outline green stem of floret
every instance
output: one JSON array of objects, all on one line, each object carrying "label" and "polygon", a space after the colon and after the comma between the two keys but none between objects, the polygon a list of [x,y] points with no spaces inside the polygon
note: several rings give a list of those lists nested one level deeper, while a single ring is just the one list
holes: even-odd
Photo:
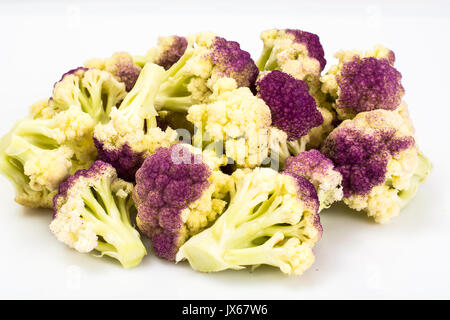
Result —
[{"label": "green stem of floret", "polygon": [[[155,97],[163,80],[165,77],[165,72],[163,68],[152,63],[147,63],[142,70],[133,88],[126,96],[119,108],[119,111],[130,118],[138,116],[143,120],[146,119],[154,119],[158,114],[154,106]],[[156,124],[156,119],[154,121]]]},{"label": "green stem of floret", "polygon": [[138,66],[142,68],[148,61],[149,63],[149,58],[148,60],[146,56],[133,56],[133,63]]},{"label": "green stem of floret", "polygon": [[129,212],[125,212],[126,208],[125,200],[111,194],[109,183],[106,178],[99,186],[93,187],[96,191],[97,197],[96,198],[91,190],[83,193],[82,197],[86,205],[86,210],[83,217],[90,225],[96,234],[102,237],[103,241],[101,239],[95,249],[103,255],[107,255],[120,261],[124,268],[129,268],[137,266],[146,254],[146,250],[142,243],[138,232],[131,226]]},{"label": "green stem of floret", "polygon": [[[48,190],[45,188],[39,191],[33,190],[30,185],[30,178],[24,174],[24,163],[25,159],[20,160],[16,158],[17,153],[23,157],[29,157],[29,155],[25,156],[20,153],[14,148],[10,148],[12,139],[14,136],[14,128],[0,140],[0,173],[6,177],[12,183],[15,190],[15,201],[21,204],[30,207],[51,207],[51,198],[56,192],[56,190]],[[6,151],[14,152],[10,154]]]},{"label": "green stem of floret", "polygon": [[270,205],[266,206],[260,210],[258,209],[251,217],[248,221],[236,227],[231,236],[226,239],[227,247],[232,248],[236,248],[252,246],[254,240],[261,237],[259,233],[265,229],[276,225],[290,223],[290,217],[289,213],[282,205],[283,200],[281,196],[273,196],[269,199]]},{"label": "green stem of floret", "polygon": [[227,210],[227,220],[230,224],[235,225],[246,221],[253,212],[254,208],[261,203],[267,200],[269,195],[266,193],[262,192],[256,187],[252,185],[252,179],[246,178],[239,187],[237,192],[232,198],[228,209]]},{"label": "green stem of floret", "polygon": [[259,70],[262,71],[266,70],[265,67],[266,64],[271,54],[273,48],[271,47],[264,46],[263,49],[263,50],[260,56],[256,62],[256,64]]},{"label": "green stem of floret", "polygon": [[265,264],[274,266],[279,267],[279,260],[275,258],[275,254],[277,248],[272,247],[278,242],[284,238],[278,236],[278,234],[272,237],[264,243],[260,245],[256,246],[227,250],[224,256],[224,260],[231,264],[236,265],[258,265]]},{"label": "green stem of floret", "polygon": [[189,83],[194,76],[189,72],[183,72],[182,69],[186,64],[187,61],[192,57],[193,49],[189,47],[182,56],[171,68],[167,70],[165,79],[161,85],[157,96],[155,100],[155,103],[157,110],[161,110],[183,112],[187,112],[188,107],[195,104],[188,89],[187,88]]},{"label": "green stem of floret", "polygon": [[41,156],[45,149],[42,149],[36,146],[25,139],[21,137],[13,135],[9,144],[5,151],[5,153],[19,162],[23,165],[28,161],[36,159]]},{"label": "green stem of floret", "polygon": [[195,50],[190,46],[185,50],[185,52],[184,53],[177,62],[170,67],[167,71],[166,75],[167,79],[168,79],[175,76],[186,64],[191,57],[192,57]]},{"label": "green stem of floret", "polygon": [[105,111],[103,107],[103,102],[101,94],[102,91],[100,87],[104,84],[101,82],[93,84],[95,85],[92,87],[91,83],[87,83],[80,87],[80,89],[82,92],[79,97],[82,108],[82,110],[90,115],[94,119],[95,123],[99,122],[104,119]]},{"label": "green stem of floret", "polygon": [[165,96],[158,94],[157,99],[156,97],[155,103],[157,106],[158,110],[186,113],[188,112],[190,106],[194,104],[192,97],[192,96],[188,95],[190,96],[175,97]]},{"label": "green stem of floret", "polygon": [[19,136],[26,137],[28,141],[32,143],[45,149],[54,149],[59,147],[61,141],[57,141],[62,139],[62,133],[58,137],[57,123],[52,119],[48,120],[36,119],[25,119],[20,121],[14,130],[14,134]]},{"label": "green stem of floret", "polygon": [[85,208],[90,214],[85,217],[85,219],[94,221],[95,222],[101,222],[106,223],[110,222],[111,218],[107,212],[106,212],[104,207],[99,203],[99,199],[96,198],[91,188],[90,188],[86,190],[88,191],[83,192],[82,197],[83,200],[85,204]]},{"label": "green stem of floret", "polygon": [[305,241],[310,240],[310,237],[304,232],[305,226],[304,220],[298,224],[294,225],[287,225],[271,226],[266,228],[262,230],[256,234],[255,239],[263,237],[271,237],[278,232],[283,233],[285,237],[291,237],[299,239],[301,242]]},{"label": "green stem of floret", "polygon": [[309,136],[305,135],[297,140],[287,142],[289,151],[293,156],[297,155],[302,152],[306,150],[306,144],[310,141]]},{"label": "green stem of floret", "polygon": [[16,190],[16,194],[22,192],[29,182],[29,178],[24,175],[22,162],[21,163],[6,153],[6,149],[7,149],[11,141],[12,133],[10,132],[3,137],[0,141],[0,172],[12,182]]}]

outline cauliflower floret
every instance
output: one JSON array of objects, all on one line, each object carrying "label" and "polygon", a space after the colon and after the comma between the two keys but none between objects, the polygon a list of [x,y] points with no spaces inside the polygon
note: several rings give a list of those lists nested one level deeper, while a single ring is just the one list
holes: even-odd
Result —
[{"label": "cauliflower floret", "polygon": [[134,87],[127,95],[118,109],[114,107],[110,113],[110,121],[105,124],[100,124],[95,127],[94,134],[94,143],[98,151],[98,155],[99,159],[113,165],[122,179],[129,181],[134,181],[136,171],[141,165],[145,157],[154,152],[160,147],[167,147],[177,142],[177,133],[169,127],[163,130],[157,126],[156,117],[157,113],[153,105],[153,101],[161,82],[165,75],[164,68],[148,62],[142,70],[138,79]]},{"label": "cauliflower floret", "polygon": [[119,260],[125,269],[137,266],[146,254],[146,250],[140,239],[139,233],[133,228],[130,216],[134,209],[134,205],[131,199],[133,185],[118,178],[115,169],[110,165],[101,161],[97,161],[87,170],[79,170],[60,185],[59,191],[54,200],[54,214],[50,229],[59,241],[80,252],[85,253],[95,250],[100,252],[101,256],[106,255]]},{"label": "cauliflower floret", "polygon": [[116,52],[111,57],[104,60],[98,58],[94,58],[85,62],[84,66],[87,68],[95,68],[100,70],[104,70],[108,72],[114,76],[116,80],[125,84],[126,91],[130,91],[133,87],[141,71],[141,67],[135,64],[133,57],[129,53],[125,52]]},{"label": "cauliflower floret", "polygon": [[[308,148],[317,148],[324,140],[333,127],[332,123],[334,118],[332,112],[327,109],[317,106],[316,100],[308,93],[308,86],[304,81],[296,79],[288,74],[277,70],[261,74],[257,82],[257,87],[258,95],[267,105],[270,108],[272,120],[272,126],[279,130],[271,130],[271,159],[278,157],[278,161],[282,166],[288,155],[296,155]],[[279,131],[283,132],[288,136],[284,139]]]},{"label": "cauliflower floret", "polygon": [[322,148],[322,152],[334,162],[336,169],[343,175],[344,201],[348,206],[357,210],[365,210],[369,216],[373,216],[376,222],[383,223],[398,215],[400,211],[414,196],[420,183],[428,176],[431,170],[431,164],[418,150],[408,124],[404,120],[398,113],[384,110],[376,110],[360,113],[352,120],[346,120],[329,135]]},{"label": "cauliflower floret", "polygon": [[311,93],[317,92],[320,87],[320,83],[319,79],[321,71],[324,69],[326,62],[323,49],[318,36],[314,34],[300,30],[288,29],[282,30],[272,29],[262,32],[260,37],[264,45],[262,53],[257,62],[258,68],[262,71],[266,71],[279,70],[289,74],[295,78],[307,82]]},{"label": "cauliflower floret", "polygon": [[332,203],[342,200],[343,194],[342,185],[342,176],[335,168],[333,162],[322,154],[317,150],[311,150],[300,153],[294,157],[287,158],[285,165],[285,171],[302,177],[306,179],[313,184],[317,192],[320,204],[319,213],[322,209],[330,207]]},{"label": "cauliflower floret", "polygon": [[329,105],[335,109],[340,120],[350,119],[360,112],[364,112],[379,109],[394,110],[400,105],[404,92],[401,82],[401,73],[396,70],[393,66],[395,59],[394,53],[390,50],[381,46],[375,46],[373,49],[368,51],[364,54],[356,50],[350,51],[340,51],[334,55],[339,59],[339,63],[331,67],[325,75],[321,77],[321,91],[333,101]]},{"label": "cauliflower floret", "polygon": [[195,105],[189,108],[187,120],[193,123],[196,128],[198,128],[194,141],[195,146],[203,148],[211,143],[213,144],[220,143],[224,146],[226,155],[232,159],[239,166],[254,167],[260,164],[267,156],[268,132],[271,122],[270,110],[264,102],[264,101],[254,96],[250,90],[245,87],[237,88],[237,84],[233,79],[227,78],[222,78],[214,88],[215,90],[212,101],[207,104]]},{"label": "cauliflower floret", "polygon": [[111,109],[124,99],[126,92],[124,83],[120,82],[114,78],[114,76],[108,72],[96,69],[89,69],[80,67],[69,71],[62,76],[61,80],[56,83],[53,90],[53,94],[49,101],[49,108],[54,110],[55,113],[65,110],[73,106],[79,106],[82,111],[90,115],[95,124],[107,122]]},{"label": "cauliflower floret", "polygon": [[213,88],[216,82],[222,78],[227,77],[235,80],[238,87],[249,87],[253,85],[259,72],[249,53],[241,49],[237,42],[227,40],[208,32],[193,34],[187,38],[187,47],[177,61],[167,71],[167,78],[161,85],[155,100],[155,105],[158,110],[177,112],[187,112],[191,105],[203,103],[207,103],[214,89]]},{"label": "cauliflower floret", "polygon": [[180,248],[176,256],[177,261],[187,259],[194,270],[205,272],[215,272],[227,269],[242,269],[246,266],[256,267],[262,264],[272,265],[279,268],[283,273],[299,275],[311,266],[314,260],[312,249],[314,245],[321,237],[321,228],[320,221],[317,211],[319,206],[316,192],[313,185],[304,178],[288,173],[280,173],[268,168],[256,168],[243,170],[239,169],[232,175],[234,184],[231,190],[231,199],[227,208],[212,226],[193,236]]},{"label": "cauliflower floret", "polygon": [[42,115],[36,116],[42,110],[41,106],[47,107],[45,103],[40,103],[33,109],[38,112],[27,118],[20,120],[8,134],[2,138],[0,145],[1,162],[0,171],[13,182],[16,190],[16,201],[21,204],[32,207],[51,207],[52,198],[56,192],[59,184],[78,169],[89,167],[95,158],[96,152],[92,141],[93,121],[89,115],[81,111],[79,106],[71,106],[67,109],[54,114],[51,118]]},{"label": "cauliflower floret", "polygon": [[231,185],[231,177],[219,171],[220,159],[214,159],[214,154],[208,151],[204,152],[191,146],[183,144],[178,144],[168,148],[160,148],[153,154],[147,157],[136,174],[136,186],[133,196],[138,209],[137,224],[142,233],[152,239],[153,246],[156,252],[160,257],[170,260],[174,260],[179,247],[189,238],[209,226],[223,211],[227,203],[225,199]]}]

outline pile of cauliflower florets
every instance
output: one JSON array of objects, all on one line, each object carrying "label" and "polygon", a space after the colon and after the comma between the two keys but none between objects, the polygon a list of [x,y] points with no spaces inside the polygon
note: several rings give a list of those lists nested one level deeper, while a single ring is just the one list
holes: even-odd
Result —
[{"label": "pile of cauliflower florets", "polygon": [[326,62],[323,48],[317,35],[305,31],[274,29],[262,32],[263,50],[257,62],[237,43],[206,32],[185,37],[173,36],[160,38],[156,47],[143,56],[133,56],[122,51],[106,59],[91,59],[82,66],[69,71],[54,85],[51,98],[34,103],[28,116],[18,122],[0,141],[0,171],[15,187],[16,201],[24,206],[50,208],[54,211],[50,229],[59,241],[80,252],[95,252],[115,258],[126,268],[136,267],[147,253],[140,236],[150,237],[154,251],[159,257],[176,262],[187,260],[194,270],[209,272],[258,266],[264,264],[277,267],[286,274],[302,274],[314,261],[313,247],[323,234],[319,213],[339,200],[357,211],[364,211],[378,223],[384,223],[395,217],[415,194],[419,185],[431,172],[431,164],[418,148],[406,105],[400,72],[394,67],[395,57],[391,50],[378,46],[364,53],[357,51],[339,51],[335,56],[339,61],[323,73]]}]

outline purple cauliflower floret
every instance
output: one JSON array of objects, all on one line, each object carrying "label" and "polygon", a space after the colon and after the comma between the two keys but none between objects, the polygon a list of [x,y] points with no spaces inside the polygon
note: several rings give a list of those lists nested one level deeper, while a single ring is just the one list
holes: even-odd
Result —
[{"label": "purple cauliflower floret", "polygon": [[220,78],[228,77],[233,78],[236,82],[238,87],[253,87],[259,72],[249,53],[241,49],[237,42],[227,40],[210,33],[198,33],[188,38],[188,45],[184,53],[176,63],[171,66],[167,71],[167,80],[162,83],[155,101],[155,104],[158,110],[162,110],[180,112],[186,113],[190,106],[202,103],[207,103],[212,93],[214,86]]},{"label": "purple cauliflower floret", "polygon": [[109,150],[104,147],[103,143],[94,136],[94,144],[97,149],[98,155],[98,159],[108,163],[112,165],[116,169],[119,176],[123,179],[130,182],[135,182],[135,175],[136,171],[140,168],[144,160],[145,156],[144,152],[134,152],[127,142],[119,148]]},{"label": "purple cauliflower floret", "polygon": [[285,167],[284,171],[305,178],[313,184],[317,192],[320,204],[319,211],[330,206],[333,203],[341,200],[343,196],[342,187],[342,176],[335,168],[333,162],[324,155],[318,150],[303,151],[294,157],[288,157],[285,162]]},{"label": "purple cauliflower floret", "polygon": [[308,86],[304,81],[296,79],[289,74],[276,70],[263,75],[257,82],[257,94],[267,105],[271,109],[272,125],[275,129],[271,128],[270,141],[271,158],[278,158],[279,163],[283,164],[286,158],[291,155],[295,155],[305,150],[314,132],[314,137],[322,135],[312,130],[325,131],[328,125],[322,126],[324,122],[324,118],[321,111],[317,107],[315,99],[308,93]]},{"label": "purple cauliflower floret", "polygon": [[322,148],[322,152],[333,161],[337,171],[341,173],[343,179],[342,183],[345,197],[349,197],[353,195],[367,195],[376,186],[384,183],[387,171],[387,167],[388,163],[393,156],[397,155],[402,151],[414,146],[415,142],[414,138],[408,135],[402,136],[398,136],[399,127],[387,125],[381,126],[376,122],[385,121],[391,117],[399,123],[403,120],[395,114],[380,113],[373,110],[371,113],[363,113],[353,120],[349,120],[345,121],[329,135]]},{"label": "purple cauliflower floret", "polygon": [[357,56],[350,61],[344,63],[340,74],[336,76],[337,83],[339,87],[339,94],[335,104],[337,108],[343,109],[347,112],[355,114],[360,112],[369,111],[377,109],[394,110],[400,105],[404,93],[404,89],[401,83],[401,73],[396,70],[390,63],[388,59],[378,59],[374,57],[361,58]]},{"label": "purple cauliflower floret", "polygon": [[220,199],[220,184],[224,183],[226,176],[216,169],[212,169],[205,161],[201,154],[191,152],[186,145],[175,145],[169,148],[160,148],[153,154],[146,158],[141,167],[136,174],[136,185],[133,195],[138,211],[137,218],[137,224],[142,233],[151,239],[154,249],[158,256],[173,261],[179,248],[188,237],[202,230],[221,213],[226,203]]},{"label": "purple cauliflower floret", "polygon": [[343,178],[344,195],[348,197],[355,194],[360,195],[364,195],[370,192],[373,187],[384,182],[389,159],[392,155],[408,148],[414,144],[414,137],[409,137],[395,138],[396,129],[388,130],[378,130],[372,134],[368,134],[357,129],[348,128],[344,128],[335,132],[326,142],[322,149],[324,153],[331,157],[336,165],[336,169],[342,174]]},{"label": "purple cauliflower floret", "polygon": [[317,212],[319,208],[319,201],[318,197],[317,192],[313,184],[307,179],[288,170],[284,170],[282,173],[291,177],[294,179],[298,188],[298,196],[309,208],[315,212]]},{"label": "purple cauliflower floret", "polygon": [[161,66],[165,69],[168,70],[173,64],[177,62],[184,53],[187,47],[188,43],[186,37],[179,36],[173,35],[175,36],[163,37],[158,39],[158,52],[157,56],[154,60],[154,64],[155,63]]},{"label": "purple cauliflower floret", "polygon": [[97,58],[92,59],[85,62],[85,67],[98,69],[107,71],[115,77],[119,81],[125,84],[126,90],[127,92],[132,89],[141,71],[141,67],[135,63],[133,57],[129,53],[125,52],[116,52],[109,58],[104,59],[104,60]]},{"label": "purple cauliflower floret", "polygon": [[258,96],[264,100],[271,110],[272,120],[272,125],[286,133],[289,141],[297,140],[308,133],[309,130],[322,124],[323,118],[317,107],[315,100],[308,92],[308,87],[306,83],[291,76],[283,72],[275,70],[265,75],[257,81]]},{"label": "purple cauliflower floret", "polygon": [[137,66],[133,61],[133,57],[129,54],[125,52],[121,52],[117,53],[114,53],[112,57],[105,60],[105,70],[109,72],[115,76],[117,80],[124,83],[127,91],[130,91],[133,87],[137,80],[141,71],[141,67]]},{"label": "purple cauliflower floret", "polygon": [[307,48],[309,56],[319,61],[320,65],[320,71],[322,71],[326,64],[326,60],[324,57],[325,54],[318,35],[308,32],[295,29],[285,29],[286,34],[291,34],[295,36],[294,42],[304,44]]},{"label": "purple cauliflower floret", "polygon": [[432,170],[432,166],[428,159],[418,150],[406,119],[396,112],[384,110],[376,110],[357,114],[353,119],[343,121],[328,137],[322,147],[322,152],[332,160],[337,170],[343,177],[342,185],[344,194],[343,201],[351,208],[359,211],[363,210],[378,223],[388,222],[391,218],[398,215],[403,207],[414,197],[421,182],[425,180]]},{"label": "purple cauliflower floret", "polygon": [[241,49],[239,43],[234,41],[229,41],[220,37],[216,37],[213,44],[211,52],[207,56],[219,73],[222,73],[225,77],[230,77],[236,80],[238,87],[249,87],[255,83],[257,76],[259,72],[249,53]]}]

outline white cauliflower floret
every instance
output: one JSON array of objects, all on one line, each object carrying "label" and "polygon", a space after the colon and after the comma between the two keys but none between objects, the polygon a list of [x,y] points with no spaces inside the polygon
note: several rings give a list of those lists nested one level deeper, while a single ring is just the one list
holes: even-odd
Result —
[{"label": "white cauliflower floret", "polygon": [[258,165],[267,157],[268,130],[271,123],[271,119],[270,110],[264,102],[264,101],[254,96],[250,90],[245,87],[237,88],[236,82],[232,79],[228,78],[224,78],[214,86],[215,91],[210,103],[207,104],[195,105],[189,108],[187,120],[191,122],[199,129],[194,139],[194,145],[203,147],[210,143],[224,143],[226,155],[233,159],[237,165],[242,166],[253,167]]},{"label": "white cauliflower floret", "polygon": [[52,190],[56,190],[59,184],[67,178],[71,172],[72,164],[71,159],[74,152],[69,148],[64,146],[58,149],[45,152],[39,157],[34,157],[32,158],[24,164],[24,174],[28,176],[30,180],[30,185],[33,190],[40,191],[44,189]]},{"label": "white cauliflower floret", "polygon": [[63,242],[70,247],[82,253],[86,253],[92,251],[97,247],[98,241],[97,235],[88,222],[82,216],[85,210],[85,204],[81,197],[78,197],[60,208],[57,215],[52,221],[50,225],[50,230],[55,234],[59,241]]},{"label": "white cauliflower floret", "polygon": [[48,117],[52,113],[41,113],[46,107],[46,103],[39,103],[32,109],[37,112],[27,118],[20,120],[8,134],[2,139],[1,148],[2,163],[1,170],[13,183],[16,189],[16,201],[24,205],[34,207],[50,207],[53,196],[56,192],[59,184],[78,169],[89,167],[96,155],[96,151],[92,141],[93,121],[89,115],[81,111],[79,106],[71,106],[63,111],[53,114],[53,117]]},{"label": "white cauliflower floret", "polygon": [[133,185],[118,178],[115,169],[110,165],[101,161],[97,161],[87,170],[81,170],[66,180],[60,187],[60,192],[54,197],[54,216],[49,228],[59,241],[80,252],[85,253],[95,250],[103,254],[119,260],[124,268],[130,268],[139,264],[146,252],[139,235],[132,225],[130,216],[134,209],[134,205],[131,199],[131,195],[133,191]]},{"label": "white cauliflower floret", "polygon": [[52,97],[49,101],[49,108],[57,112],[68,109],[73,106],[79,106],[82,111],[90,115],[95,124],[108,121],[108,116],[112,108],[122,101],[126,95],[125,84],[116,80],[112,74],[106,71],[95,69],[78,68],[63,75],[62,79],[55,84]]},{"label": "white cauliflower floret", "polygon": [[97,140],[102,141],[103,147],[106,150],[112,150],[120,148],[126,144],[132,146],[134,151],[141,153],[152,154],[158,147],[167,147],[176,142],[176,132],[169,127],[164,131],[157,127],[150,128],[145,132],[141,125],[141,119],[138,119],[139,115],[136,115],[136,119],[131,119],[115,108],[110,112],[111,121],[106,124],[100,124],[96,126],[94,136]]}]

